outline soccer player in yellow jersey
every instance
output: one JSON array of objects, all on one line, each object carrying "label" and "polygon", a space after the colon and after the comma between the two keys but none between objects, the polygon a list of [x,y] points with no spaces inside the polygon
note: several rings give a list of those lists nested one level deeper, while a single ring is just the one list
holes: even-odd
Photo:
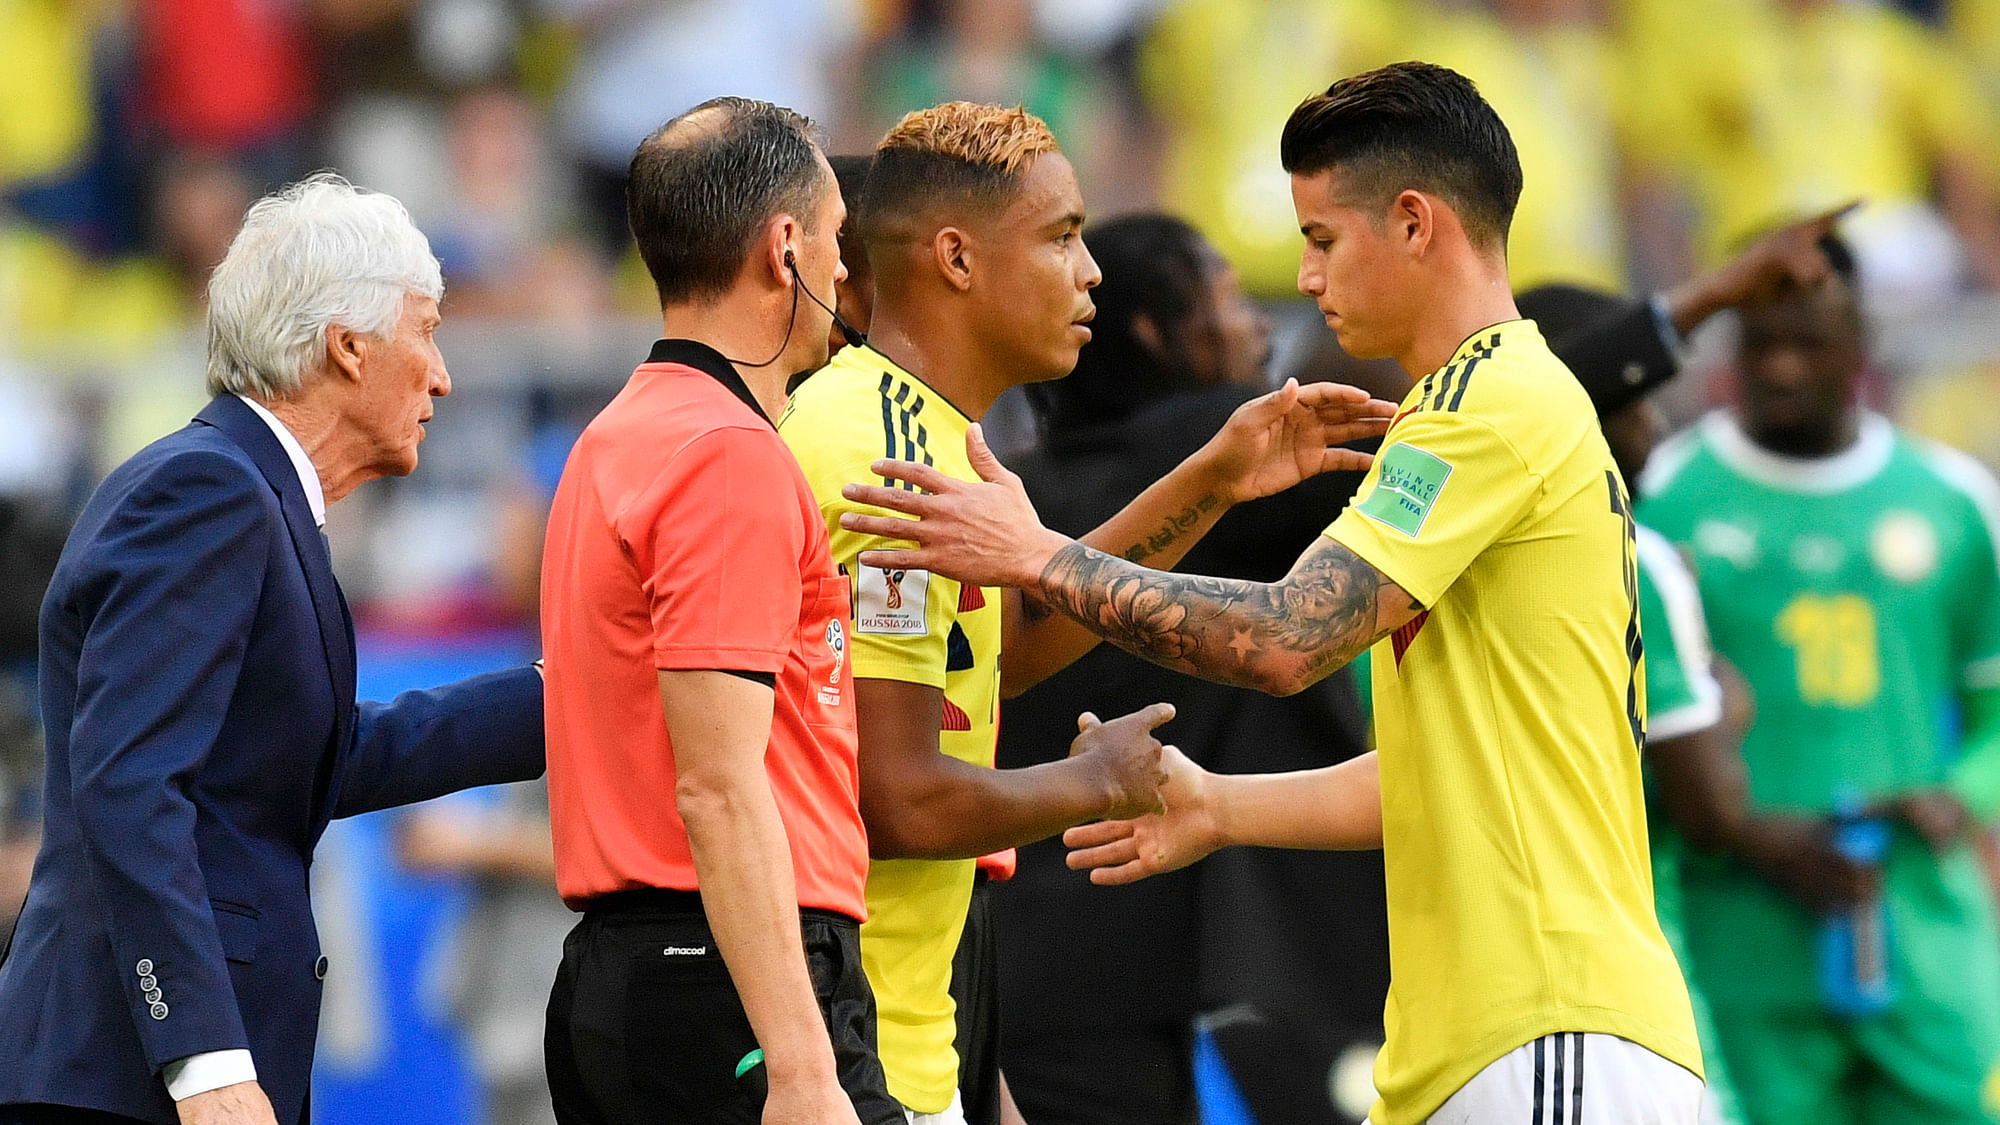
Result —
[{"label": "soccer player in yellow jersey", "polygon": [[1392,973],[1373,1124],[1567,1122],[1692,1125],[1699,1110],[1701,1061],[1685,984],[1654,916],[1640,770],[1645,704],[1629,501],[1583,390],[1513,306],[1504,243],[1522,179],[1508,131],[1468,80],[1442,67],[1406,62],[1343,80],[1298,106],[1280,144],[1306,244],[1299,279],[1352,355],[1395,358],[1414,381],[1357,499],[1280,582],[1269,584],[1159,573],[1042,529],[1017,481],[975,439],[969,459],[985,483],[966,485],[916,464],[877,464],[875,473],[924,491],[850,484],[848,496],[919,517],[845,516],[848,528],[915,540],[916,550],[864,553],[863,565],[919,566],[977,583],[1022,586],[1113,643],[1170,667],[1279,694],[1297,691],[1372,646],[1378,753],[1322,770],[1266,776],[1211,776],[1172,754],[1165,814],[1071,829],[1072,864],[1111,884],[1182,866],[1225,844],[1385,849]]},{"label": "soccer player in yellow jersey", "polygon": [[[1163,705],[1100,725],[1088,718],[1069,759],[1021,770],[992,770],[1000,701],[1066,665],[1098,643],[1097,636],[1022,595],[908,568],[861,566],[859,554],[897,540],[843,529],[839,517],[863,510],[840,491],[885,455],[921,462],[954,479],[978,481],[966,455],[969,428],[1009,386],[1067,375],[1089,335],[1090,290],[1101,277],[1082,240],[1083,203],[1073,171],[1044,123],[1021,109],[956,102],[909,114],[880,143],[857,217],[876,281],[868,344],[851,345],[799,386],[779,423],[831,527],[833,558],[851,574],[855,609],[851,654],[860,733],[861,803],[873,853],[861,955],[877,999],[880,1052],[891,1090],[917,1122],[954,1125],[966,1110],[959,1091],[950,970],[974,887],[974,857],[1028,843],[1092,819],[1135,816],[1159,807],[1160,749],[1146,732],[1172,715]],[[1235,502],[1275,492],[1324,469],[1366,465],[1366,457],[1328,445],[1382,429],[1394,407],[1350,388],[1290,386],[1241,407],[1215,439],[1085,540],[1099,547],[1169,567]]]}]

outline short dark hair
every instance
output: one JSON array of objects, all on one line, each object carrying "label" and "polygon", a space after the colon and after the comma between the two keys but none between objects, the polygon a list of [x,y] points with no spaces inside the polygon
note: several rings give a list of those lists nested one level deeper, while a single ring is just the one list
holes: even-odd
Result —
[{"label": "short dark hair", "polygon": [[859,211],[868,176],[874,162],[873,154],[828,155],[829,163],[833,170],[844,201],[851,211]]},{"label": "short dark hair", "polygon": [[[1075,370],[1064,379],[1028,384],[1024,390],[1045,435],[1054,435],[1118,421],[1153,401],[1201,389],[1200,374],[1185,364],[1187,335],[1197,329],[1213,278],[1223,264],[1200,233],[1187,222],[1165,214],[1145,213],[1117,217],[1090,228],[1088,243],[1104,279],[1092,293],[1096,309],[1090,341],[1082,347]],[[1133,325],[1141,316],[1152,322],[1167,343],[1164,356],[1143,345]]]},{"label": "short dark hair", "polygon": [[860,233],[862,212],[866,186],[875,157],[871,155],[833,155],[828,157],[848,213],[848,220],[840,233],[839,242],[841,256],[851,277],[868,275],[868,259],[864,240]]},{"label": "short dark hair", "polygon": [[723,96],[705,102],[672,119],[638,145],[630,165],[626,193],[628,221],[663,305],[720,296],[734,284],[760,226],[778,214],[792,214],[811,232],[828,185],[822,172],[809,118],[769,102]]},{"label": "short dark hair", "polygon": [[1418,189],[1450,203],[1472,240],[1503,246],[1524,183],[1518,154],[1506,126],[1469,79],[1447,68],[1421,62],[1401,62],[1340,80],[1300,104],[1287,121],[1281,139],[1281,163],[1288,173],[1309,176],[1336,167],[1354,177],[1356,189],[1385,204],[1399,192]]}]

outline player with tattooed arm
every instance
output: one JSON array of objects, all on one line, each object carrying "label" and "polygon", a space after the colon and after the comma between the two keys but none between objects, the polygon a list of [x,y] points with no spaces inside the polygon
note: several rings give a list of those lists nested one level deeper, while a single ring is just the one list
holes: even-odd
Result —
[{"label": "player with tattooed arm", "polygon": [[1373,1125],[1508,1121],[1689,1125],[1699,1112],[1701,1060],[1684,980],[1654,915],[1640,768],[1645,702],[1630,503],[1585,393],[1514,306],[1506,270],[1505,235],[1522,186],[1519,160],[1504,125],[1464,77],[1425,63],[1402,63],[1340,81],[1295,109],[1280,142],[1305,243],[1299,279],[1351,355],[1394,358],[1415,380],[1357,497],[1283,580],[1268,584],[1161,573],[1043,529],[1019,484],[973,435],[970,460],[984,482],[970,485],[913,463],[880,463],[874,471],[918,490],[850,484],[848,497],[919,518],[847,515],[845,527],[916,542],[916,550],[864,553],[862,564],[921,567],[970,583],[1019,586],[1121,647],[1171,668],[1280,694],[1295,692],[1372,647],[1378,753],[1321,770],[1262,776],[1211,776],[1172,754],[1165,814],[1070,829],[1071,863],[1112,884],[1179,867],[1228,844],[1385,850],[1392,974]]},{"label": "player with tattooed arm", "polygon": [[[880,1052],[891,1091],[918,1125],[989,1125],[999,1115],[994,981],[954,980],[953,959],[975,898],[975,857],[1040,840],[1088,820],[1139,815],[1160,808],[1161,749],[1145,732],[1173,715],[1163,704],[1102,724],[1088,717],[1068,759],[1017,770],[992,769],[1001,695],[1015,695],[1094,648],[1100,638],[1018,589],[993,589],[913,568],[864,565],[863,553],[898,541],[844,529],[840,517],[864,511],[840,491],[887,452],[967,482],[979,480],[966,458],[967,431],[1010,386],[1066,376],[1089,338],[1090,292],[1102,276],[1081,237],[1085,210],[1076,177],[1044,121],[1018,108],[953,102],[910,113],[878,145],[857,218],[876,280],[869,340],[848,346],[800,386],[779,422],[830,527],[833,558],[850,576],[854,592],[853,673],[860,732],[860,797],[872,853],[860,952],[878,1003]],[[1382,432],[1395,407],[1348,387],[1292,385],[1242,406],[1214,440],[1085,539],[1127,557],[1169,567],[1236,502],[1267,495],[1327,469],[1367,467],[1368,457],[1335,444]],[[955,1035],[973,1066],[961,1068]]]}]

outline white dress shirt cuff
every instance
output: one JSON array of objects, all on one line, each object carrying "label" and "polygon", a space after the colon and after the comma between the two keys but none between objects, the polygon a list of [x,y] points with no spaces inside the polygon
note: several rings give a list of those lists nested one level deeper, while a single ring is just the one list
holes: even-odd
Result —
[{"label": "white dress shirt cuff", "polygon": [[171,1099],[179,1101],[229,1085],[257,1080],[250,1050],[231,1049],[197,1054],[165,1064],[163,1074]]},{"label": "white dress shirt cuff", "polygon": [[1656,293],[1648,301],[1652,312],[1656,331],[1664,348],[1678,364],[1687,360],[1687,342],[1674,322],[1671,308],[1664,293]]}]

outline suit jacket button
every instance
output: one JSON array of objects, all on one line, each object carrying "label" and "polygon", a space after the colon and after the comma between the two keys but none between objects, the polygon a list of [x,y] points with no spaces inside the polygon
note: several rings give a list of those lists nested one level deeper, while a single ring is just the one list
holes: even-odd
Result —
[{"label": "suit jacket button", "polygon": [[314,975],[316,980],[324,980],[327,974],[330,964],[329,959],[323,955],[316,960],[314,967]]},{"label": "suit jacket button", "polygon": [[150,958],[142,958],[136,963],[135,970],[136,975],[143,977],[152,975],[154,971],[154,964]]},{"label": "suit jacket button", "polygon": [[153,976],[149,974],[140,976],[138,983],[140,988],[144,991],[152,990],[157,988],[157,979]]},{"label": "suit jacket button", "polygon": [[169,1014],[169,1006],[163,1002],[154,1001],[151,1005],[149,1011],[152,1018],[157,1021],[166,1019]]},{"label": "suit jacket button", "polygon": [[164,995],[161,990],[156,987],[146,990],[144,997],[148,1004],[159,1003]]}]

